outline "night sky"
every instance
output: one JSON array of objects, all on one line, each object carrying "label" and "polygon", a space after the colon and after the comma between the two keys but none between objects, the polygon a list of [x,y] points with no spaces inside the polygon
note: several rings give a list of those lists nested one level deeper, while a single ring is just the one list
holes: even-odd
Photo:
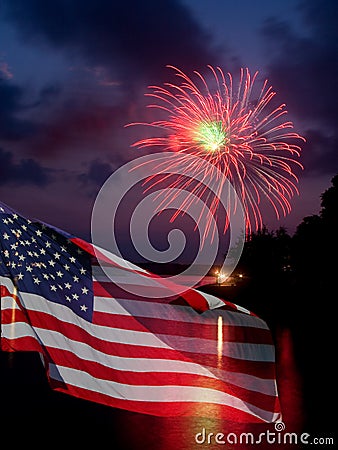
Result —
[{"label": "night sky", "polygon": [[306,138],[300,161],[304,166],[299,182],[300,195],[292,199],[292,213],[277,221],[271,211],[266,213],[263,220],[270,229],[285,226],[291,234],[304,216],[319,213],[321,193],[330,186],[332,177],[338,172],[338,51],[337,2],[326,0],[243,0],[239,2],[223,0],[126,0],[122,2],[103,0],[1,0],[0,12],[0,200],[30,217],[35,217],[86,238],[90,235],[91,210],[96,196],[103,183],[119,166],[147,152],[130,147],[134,140],[142,137],[140,129],[124,128],[127,123],[145,120],[150,111],[145,107],[147,86],[161,84],[172,75],[165,66],[169,63],[189,73],[194,70],[205,71],[207,64],[221,67],[225,71],[235,72],[246,66],[252,71],[258,70],[261,77],[267,78],[276,91],[281,103],[285,102],[296,131]]}]

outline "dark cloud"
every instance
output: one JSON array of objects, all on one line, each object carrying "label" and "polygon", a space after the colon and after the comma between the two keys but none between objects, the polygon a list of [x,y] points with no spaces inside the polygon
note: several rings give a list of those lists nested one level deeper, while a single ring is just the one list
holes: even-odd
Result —
[{"label": "dark cloud", "polygon": [[24,94],[24,89],[6,80],[0,78],[0,139],[10,140],[21,139],[30,135],[34,132],[36,128],[33,122],[29,120],[25,120],[18,117],[18,114],[25,108],[23,100]]},{"label": "dark cloud", "polygon": [[35,108],[41,106],[49,106],[54,102],[56,101],[62,91],[61,87],[58,85],[54,84],[50,84],[45,86],[40,89],[37,100],[35,101],[30,105],[28,105],[28,108]]},{"label": "dark cloud", "polygon": [[70,54],[77,55],[81,54],[89,63],[96,65],[106,65],[122,72],[126,80],[148,77],[152,80],[163,71],[167,64],[176,65],[183,69],[204,67],[215,62],[215,55],[211,47],[211,38],[194,19],[188,9],[177,0],[149,0],[145,1],[133,0],[117,2],[109,0],[59,0],[55,2],[47,2],[43,0],[6,0],[4,4],[7,17],[14,22],[26,42],[31,41],[35,46],[40,38],[40,43],[47,43],[51,46],[64,49]]},{"label": "dark cloud", "polygon": [[304,165],[305,173],[306,175],[320,174],[327,171],[336,173],[338,169],[338,136],[329,136],[318,129],[307,130],[305,135],[306,141],[302,146],[302,164]]},{"label": "dark cloud", "polygon": [[331,42],[331,46],[337,47],[337,27],[338,5],[335,0],[326,0],[325,3],[321,0],[303,0],[299,2],[299,11],[302,13],[305,23],[320,40],[323,43]]},{"label": "dark cloud", "polygon": [[86,173],[83,173],[78,176],[78,179],[83,187],[85,188],[89,195],[96,194],[97,192],[97,188],[102,186],[107,179],[114,171],[114,169],[111,163],[107,162],[97,159],[92,160],[88,166]]},{"label": "dark cloud", "polygon": [[94,100],[86,99],[85,104],[79,103],[75,99],[70,99],[54,111],[40,123],[39,133],[26,141],[26,149],[32,154],[37,157],[53,160],[61,158],[71,151],[72,153],[82,155],[99,152],[103,141],[105,141],[104,147],[107,148],[112,137],[114,130],[119,129],[123,129],[127,113],[126,108],[121,105],[112,106],[108,106],[96,103]]},{"label": "dark cloud", "polygon": [[42,167],[38,162],[31,158],[26,159],[22,159],[17,162],[14,159],[13,154],[0,148],[0,185],[12,184],[19,185],[28,185],[26,184],[35,185],[41,187],[46,186],[51,180],[52,170]]},{"label": "dark cloud", "polygon": [[[43,87],[34,99],[30,99],[29,105],[32,109],[35,119],[38,126],[25,141],[25,146],[22,150],[37,158],[59,160],[68,152],[78,153],[82,150],[83,160],[87,160],[91,151],[102,155],[102,147],[108,147],[122,130],[125,124],[134,120],[139,121],[150,111],[143,110],[136,116],[135,112],[145,100],[143,96],[146,84],[157,83],[174,76],[174,72],[166,68],[167,64],[176,65],[184,70],[206,68],[206,64],[214,64],[216,60],[210,37],[193,17],[190,11],[177,0],[164,0],[160,2],[153,0],[116,2],[109,0],[59,0],[53,3],[42,0],[4,0],[2,17],[13,23],[24,42],[37,49],[41,46],[56,49],[71,58],[74,67],[82,61],[101,87],[101,93],[93,87],[93,79],[71,93],[66,79],[64,86],[50,85]],[[117,86],[111,89],[119,98],[113,98],[109,107],[102,91],[102,86],[113,85]],[[18,89],[14,111],[22,111],[27,107],[22,104],[23,91]],[[3,120],[3,131],[20,130],[15,121],[12,125]],[[12,117],[9,112],[11,108],[6,108],[6,117]],[[125,132],[126,140],[132,134]],[[128,143],[124,143],[125,148],[129,148]],[[105,138],[107,143],[101,146]]]},{"label": "dark cloud", "polygon": [[36,108],[48,106],[52,102],[58,97],[61,91],[61,87],[54,85],[48,85],[41,88],[37,94],[36,99],[27,99],[30,93],[24,88],[12,82],[12,80],[0,79],[0,139],[7,140],[18,140],[28,138],[40,132],[38,121],[31,119],[25,119],[21,118],[22,114],[28,111],[32,111]]},{"label": "dark cloud", "polygon": [[[303,157],[311,170],[333,173],[338,171],[338,159],[335,155],[338,151],[338,92],[337,88],[338,72],[338,28],[335,23],[338,15],[338,3],[333,1],[308,0],[300,3],[299,10],[306,26],[306,34],[300,35],[288,25],[275,19],[269,19],[261,30],[265,42],[269,44],[269,49],[272,59],[268,66],[268,76],[272,84],[278,92],[281,98],[285,99],[289,110],[294,116],[298,124],[302,126],[309,142],[304,147]],[[310,152],[306,156],[305,151]]]}]

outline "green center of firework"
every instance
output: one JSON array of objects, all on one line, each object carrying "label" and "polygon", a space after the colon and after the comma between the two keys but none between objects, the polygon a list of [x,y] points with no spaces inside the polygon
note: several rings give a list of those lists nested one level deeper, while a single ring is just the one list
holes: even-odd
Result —
[{"label": "green center of firework", "polygon": [[227,134],[225,130],[221,121],[212,121],[208,122],[201,122],[197,129],[195,133],[194,140],[208,152],[214,152],[221,149],[223,147],[228,143],[228,139]]}]

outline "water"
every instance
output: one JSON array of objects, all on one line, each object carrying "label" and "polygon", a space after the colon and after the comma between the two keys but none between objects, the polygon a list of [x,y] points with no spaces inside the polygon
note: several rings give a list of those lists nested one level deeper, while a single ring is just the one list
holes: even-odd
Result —
[{"label": "water", "polygon": [[[270,449],[275,448],[301,448],[301,446],[276,444],[267,443],[263,437],[261,444],[234,444],[242,433],[252,433],[257,440],[260,433],[275,433],[274,425],[254,425],[236,424],[219,420],[214,417],[188,418],[161,418],[118,410],[52,391],[47,382],[38,354],[20,353],[11,354],[1,353],[1,432],[11,436],[17,444],[21,438],[27,444],[41,443],[41,432],[48,436],[47,441],[68,443],[73,441],[76,446],[87,444],[93,439],[96,449],[103,445],[109,449],[134,450],[186,450],[223,448],[240,450],[250,448]],[[276,345],[278,386],[286,431],[301,432],[304,426],[304,408],[302,379],[298,370],[295,357],[291,332],[287,329],[278,331]],[[220,443],[228,439],[228,433],[232,433],[230,442]]]}]

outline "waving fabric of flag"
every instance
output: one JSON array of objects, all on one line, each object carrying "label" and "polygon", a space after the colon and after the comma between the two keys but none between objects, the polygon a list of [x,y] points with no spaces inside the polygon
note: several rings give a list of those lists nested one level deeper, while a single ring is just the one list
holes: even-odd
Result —
[{"label": "waving fabric of flag", "polygon": [[35,351],[41,354],[51,388],[73,396],[121,409],[160,416],[211,416],[239,422],[274,422],[281,418],[276,382],[275,363],[275,351],[270,331],[265,322],[245,309],[189,287],[178,295],[160,278],[102,249],[49,225],[23,217],[0,202],[0,262],[2,350],[10,352],[21,351]]}]

